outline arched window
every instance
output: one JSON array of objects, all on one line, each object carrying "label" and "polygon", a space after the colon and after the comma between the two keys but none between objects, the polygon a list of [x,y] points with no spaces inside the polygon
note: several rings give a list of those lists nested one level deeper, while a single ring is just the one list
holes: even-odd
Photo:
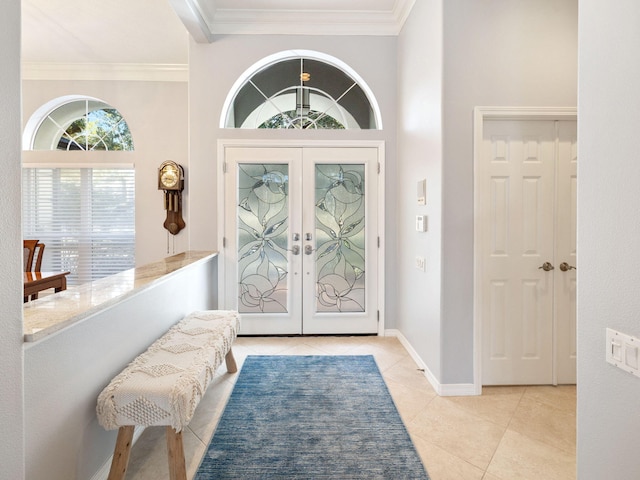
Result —
[{"label": "arched window", "polygon": [[239,78],[227,97],[221,121],[221,128],[347,129],[382,129],[379,110],[374,97],[367,85],[352,69],[337,59],[317,52],[307,51],[289,51],[270,56],[252,66]]},{"label": "arched window", "polygon": [[114,108],[99,99],[88,97],[67,96],[59,98],[42,106],[32,117],[25,129],[25,134],[23,138],[23,150],[76,150],[93,151],[98,150],[127,151],[134,150],[132,135],[126,122],[120,113]]},{"label": "arched window", "polygon": [[23,154],[22,222],[24,238],[36,239],[46,245],[42,266],[42,271],[70,271],[68,285],[79,285],[135,267],[135,173],[132,161],[123,165],[121,154],[114,163],[112,151],[133,151],[132,135],[126,122],[117,110],[101,100],[86,97],[70,96],[56,99],[40,107],[28,121],[23,136],[23,149],[33,151]]}]

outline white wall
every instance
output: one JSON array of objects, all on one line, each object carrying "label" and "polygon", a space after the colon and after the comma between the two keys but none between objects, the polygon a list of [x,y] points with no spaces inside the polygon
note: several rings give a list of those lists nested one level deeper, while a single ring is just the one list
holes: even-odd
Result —
[{"label": "white wall", "polygon": [[[442,176],[442,0],[417,1],[398,39],[398,154],[397,195],[395,208],[398,213],[397,240],[399,246],[397,256],[397,317],[396,326],[409,341],[437,379],[441,379],[441,301],[441,297]],[[417,206],[416,181],[427,178],[427,205]],[[418,233],[415,229],[416,214],[428,215],[428,233]],[[416,255],[426,258],[426,273],[415,268]]]},{"label": "white wall", "polygon": [[[100,98],[118,110],[127,121],[133,136],[135,152],[95,152],[95,156],[102,155],[117,162],[134,163],[136,176],[136,265],[140,266],[189,249],[189,232],[192,227],[189,216],[189,187],[190,183],[188,159],[188,90],[186,81],[101,81],[67,80],[63,81],[23,80],[23,120],[25,124],[36,109],[51,100],[62,96],[75,94]],[[162,226],[166,216],[163,206],[164,198],[162,192],[157,190],[157,169],[164,160],[173,160],[185,167],[184,213],[186,228],[176,236],[171,236],[167,251],[167,231]],[[35,151],[24,153],[24,161],[40,163],[54,158],[66,161],[88,162],[87,157],[83,152],[57,152]],[[102,161],[93,157],[89,154],[90,161]]]},{"label": "white wall", "polygon": [[[83,321],[37,342],[25,344],[24,365],[24,376],[26,479],[71,480],[91,479],[112,455],[117,431],[105,431],[97,422],[95,410],[98,395],[114,376],[180,319],[191,311],[216,307],[217,261],[215,257],[207,261],[188,266],[109,309],[99,312]],[[5,476],[2,469],[0,478],[18,479],[22,476]]]},{"label": "white wall", "polygon": [[577,106],[577,0],[495,0],[479,2],[475,0],[445,0],[444,4],[444,76],[443,129],[444,133],[442,203],[442,303],[441,338],[442,384],[467,384],[473,382],[473,143],[472,113],[475,106]]},{"label": "white wall", "polygon": [[637,154],[640,148],[640,95],[638,87],[640,72],[640,3],[635,0],[622,0],[612,3],[595,0],[580,0],[579,89],[578,147],[580,154],[578,200],[578,422],[578,479],[595,480],[606,478],[629,480],[640,478],[640,458],[637,447],[640,442],[640,379],[605,363],[605,328],[609,327],[640,338],[640,254],[637,247],[640,236],[640,164]]},{"label": "white wall", "polygon": [[[386,220],[387,288],[386,297],[387,329],[395,322],[395,251],[396,212],[394,207],[396,191],[396,47],[397,39],[393,37],[333,37],[258,35],[233,36],[220,36],[212,44],[197,44],[191,41],[189,65],[190,130],[191,206],[191,249],[223,250],[217,243],[217,139],[295,139],[384,140],[386,144],[386,188],[389,201]],[[310,131],[304,130],[257,130],[219,129],[219,122],[225,98],[235,82],[245,70],[263,58],[276,53],[292,49],[314,50],[336,57],[354,69],[371,88],[381,108],[385,130]]]},{"label": "white wall", "polygon": [[20,212],[21,199],[20,120],[21,115],[20,82],[20,1],[3,2],[3,11],[0,17],[0,81],[0,104],[2,108],[0,118],[0,168],[3,173],[4,184],[2,194],[2,230],[0,237],[0,283],[0,362],[1,369],[0,382],[0,466],[2,479],[24,479],[24,434],[23,430],[24,412],[23,397],[22,310],[22,286],[18,279],[22,276]]}]

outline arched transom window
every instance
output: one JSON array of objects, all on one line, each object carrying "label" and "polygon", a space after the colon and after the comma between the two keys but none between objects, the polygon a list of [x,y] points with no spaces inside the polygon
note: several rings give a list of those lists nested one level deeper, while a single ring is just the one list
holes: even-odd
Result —
[{"label": "arched transom window", "polygon": [[362,79],[351,69],[337,59],[315,52],[284,52],[267,58],[253,66],[240,78],[230,93],[223,113],[222,128],[313,129],[381,129],[380,114],[372,94]]},{"label": "arched transom window", "polygon": [[31,119],[37,119],[37,124],[27,124],[23,146],[25,150],[82,150],[89,151],[102,150],[129,151],[134,149],[131,133],[125,120],[117,110],[99,99],[84,97],[69,96],[60,98],[43,106],[44,111],[37,111]]}]

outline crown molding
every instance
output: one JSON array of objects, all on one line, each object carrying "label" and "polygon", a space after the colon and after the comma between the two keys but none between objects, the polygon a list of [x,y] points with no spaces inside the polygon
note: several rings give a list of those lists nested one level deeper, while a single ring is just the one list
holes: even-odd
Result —
[{"label": "crown molding", "polygon": [[279,9],[240,9],[204,8],[204,0],[171,0],[172,4],[197,42],[213,42],[213,35],[241,34],[316,35],[371,35],[394,36],[399,34],[416,0],[397,0],[391,11],[371,11]]},{"label": "crown molding", "polygon": [[22,67],[22,80],[75,80],[98,81],[147,81],[170,82],[188,82],[188,64],[125,64],[111,63],[107,64],[95,63],[49,63],[23,62]]}]

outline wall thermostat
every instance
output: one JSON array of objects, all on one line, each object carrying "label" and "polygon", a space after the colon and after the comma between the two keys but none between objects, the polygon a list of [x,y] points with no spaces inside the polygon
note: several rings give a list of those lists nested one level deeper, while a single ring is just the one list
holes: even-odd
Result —
[{"label": "wall thermostat", "polygon": [[426,215],[417,215],[416,218],[416,231],[421,232],[426,232],[427,230],[427,219]]}]

